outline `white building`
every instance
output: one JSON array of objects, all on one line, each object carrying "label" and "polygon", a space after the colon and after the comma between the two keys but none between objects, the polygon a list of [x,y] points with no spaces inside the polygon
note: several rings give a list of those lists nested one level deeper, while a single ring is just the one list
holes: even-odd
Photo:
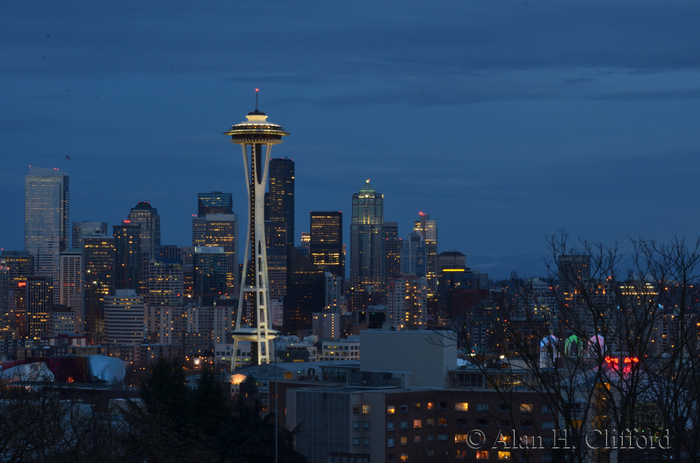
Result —
[{"label": "white building", "polygon": [[128,290],[116,289],[114,295],[105,297],[104,317],[105,321],[105,338],[107,343],[128,344],[139,344],[143,341],[144,333],[144,301],[142,296],[137,295],[135,290]]},{"label": "white building", "polygon": [[388,323],[397,330],[413,330],[424,329],[426,325],[427,313],[427,286],[426,279],[422,277],[410,276],[403,276],[392,281],[389,288],[388,301]]}]

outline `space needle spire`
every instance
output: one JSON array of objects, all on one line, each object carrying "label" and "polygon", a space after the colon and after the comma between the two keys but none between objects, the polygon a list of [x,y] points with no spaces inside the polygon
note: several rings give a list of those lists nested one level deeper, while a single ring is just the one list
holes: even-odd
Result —
[{"label": "space needle spire", "polygon": [[248,114],[244,122],[232,126],[230,130],[223,134],[231,136],[232,142],[241,145],[242,149],[249,203],[248,212],[248,229],[238,309],[233,335],[234,343],[231,370],[235,370],[235,362],[239,341],[251,341],[251,364],[256,365],[271,362],[271,342],[278,333],[270,326],[270,301],[267,265],[264,212],[264,198],[268,177],[268,169],[272,145],[282,143],[282,136],[289,135],[281,126],[267,121],[267,115],[258,109],[258,89],[256,89],[256,109]]}]

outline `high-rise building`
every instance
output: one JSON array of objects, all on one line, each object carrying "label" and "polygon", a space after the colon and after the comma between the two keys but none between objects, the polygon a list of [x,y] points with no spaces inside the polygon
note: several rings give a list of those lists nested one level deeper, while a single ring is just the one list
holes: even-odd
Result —
[{"label": "high-rise building", "polygon": [[351,287],[355,293],[381,289],[382,283],[382,268],[384,260],[382,252],[383,194],[377,192],[368,181],[352,198],[351,245]]},{"label": "high-rise building", "polygon": [[[239,268],[238,255],[239,243],[238,239],[239,233],[238,215],[231,213],[212,213],[193,217],[192,232],[192,245],[196,247],[213,246],[222,248],[227,260],[226,275],[226,287],[223,292],[232,296],[237,295],[238,285],[238,274]],[[200,206],[207,198],[202,198],[200,193],[199,202],[201,211],[212,210],[224,210],[224,207],[212,206],[204,209]]]},{"label": "high-rise building", "polygon": [[171,306],[182,304],[183,289],[183,276],[182,261],[174,259],[154,259],[150,260],[149,265],[148,292],[146,300],[149,307],[156,306]]},{"label": "high-rise building", "polygon": [[145,296],[148,292],[149,270],[150,260],[159,257],[161,241],[160,218],[157,212],[157,209],[152,207],[149,202],[143,202],[139,201],[136,206],[132,208],[127,219],[123,221],[123,225],[134,225],[139,226],[139,239],[140,245],[139,268],[139,282],[138,293]]},{"label": "high-rise building", "polygon": [[212,214],[233,214],[232,203],[232,193],[225,193],[217,191],[214,191],[209,193],[198,193],[198,217],[203,217]]},{"label": "high-rise building", "polygon": [[411,276],[404,276],[394,280],[390,285],[388,297],[388,308],[389,322],[396,330],[415,330],[426,328],[427,311],[427,294],[426,279],[421,277]]},{"label": "high-rise building", "polygon": [[90,222],[84,221],[82,222],[72,222],[72,248],[81,248],[83,237],[88,236],[107,236],[107,222]]},{"label": "high-rise building", "polygon": [[82,273],[83,269],[82,260],[82,250],[74,248],[60,253],[60,266],[58,288],[53,288],[59,292],[59,301],[60,305],[70,308],[73,312],[73,322],[76,333],[82,334],[84,328],[82,324],[83,292],[83,286]]},{"label": "high-rise building", "polygon": [[140,246],[140,226],[131,224],[113,226],[114,250],[114,289],[128,289],[139,290],[139,277],[141,249]]},{"label": "high-rise building", "polygon": [[310,214],[310,226],[311,230],[309,247],[310,251],[309,255],[311,262],[320,268],[326,268],[334,275],[340,278],[344,278],[345,270],[342,237],[342,212],[338,211],[324,212],[312,212]]},{"label": "high-rise building", "polygon": [[28,336],[36,339],[45,336],[49,336],[49,319],[53,304],[53,289],[52,278],[47,276],[32,276],[27,278],[26,287],[26,327]]},{"label": "high-rise building", "polygon": [[140,240],[141,252],[147,255],[149,259],[153,258],[158,256],[161,242],[160,217],[158,214],[157,209],[152,207],[149,202],[145,202],[139,201],[136,206],[131,209],[127,220],[123,221],[123,225],[135,225],[140,227]]},{"label": "high-rise building", "polygon": [[[267,265],[265,230],[265,190],[272,145],[282,143],[282,136],[289,135],[280,126],[267,121],[268,116],[258,110],[256,92],[256,110],[248,114],[245,121],[232,127],[226,134],[231,136],[233,143],[240,144],[243,152],[249,203],[248,214],[249,219],[240,295],[235,330],[233,334],[235,353],[239,342],[251,342],[251,363],[255,365],[270,362],[271,342],[276,333],[270,326],[270,301]],[[248,312],[246,327],[243,324],[243,315]],[[235,369],[235,361],[232,360],[232,369]]]},{"label": "high-rise building", "polygon": [[84,304],[82,314],[85,334],[89,336],[93,343],[101,342],[104,331],[104,299],[113,291],[114,275],[114,237],[85,236],[83,240],[82,258],[83,266],[84,294]]},{"label": "high-rise building", "polygon": [[34,275],[34,256],[26,251],[2,251],[0,258],[0,265],[4,265],[7,269],[8,275],[8,308],[10,315],[19,310],[25,311],[26,307],[26,282],[28,277]]},{"label": "high-rise building", "polygon": [[382,226],[382,253],[384,261],[382,267],[382,281],[384,290],[388,289],[391,281],[397,278],[401,275],[401,254],[402,242],[398,235],[398,222],[385,222]]},{"label": "high-rise building", "polygon": [[193,255],[194,279],[194,296],[200,305],[209,306],[213,305],[215,300],[223,296],[227,296],[227,279],[228,265],[227,256],[222,247],[216,246],[195,246],[195,251]]},{"label": "high-rise building", "polygon": [[132,289],[116,289],[114,295],[105,297],[105,340],[107,343],[128,344],[139,344],[143,341],[144,335],[144,313],[145,309],[143,297],[136,294],[136,291]]},{"label": "high-rise building", "polygon": [[58,281],[59,265],[59,254],[68,247],[69,231],[69,181],[67,175],[56,169],[30,167],[29,174],[25,178],[25,250],[34,255],[35,275],[51,277],[54,281]]},{"label": "high-rise building", "polygon": [[414,222],[414,231],[423,237],[425,248],[425,256],[426,278],[429,296],[433,296],[436,292],[437,288],[437,262],[438,232],[435,220],[430,220],[429,215],[422,212],[419,212],[419,219]]},{"label": "high-rise building", "polygon": [[421,277],[426,276],[426,250],[424,240],[422,236],[415,232],[411,232],[402,243],[401,256],[401,273],[408,275],[412,274]]},{"label": "high-rise building", "polygon": [[313,313],[321,312],[325,305],[325,290],[326,280],[324,272],[295,248],[288,247],[287,293],[284,298],[283,325],[283,331],[287,334],[295,335],[304,330],[311,330],[312,326]]},{"label": "high-rise building", "polygon": [[269,166],[269,189],[265,196],[265,214],[267,243],[269,248],[283,248],[294,245],[294,238],[295,228],[294,224],[295,210],[294,204],[295,188],[295,166],[293,160],[286,158],[270,159]]}]

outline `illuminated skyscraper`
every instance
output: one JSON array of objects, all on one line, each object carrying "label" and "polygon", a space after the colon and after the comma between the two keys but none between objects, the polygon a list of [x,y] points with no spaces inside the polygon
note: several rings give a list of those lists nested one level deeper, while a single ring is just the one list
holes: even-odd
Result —
[{"label": "illuminated skyscraper", "polygon": [[139,290],[140,254],[140,227],[137,225],[128,224],[126,225],[113,226],[113,232],[115,253],[114,268],[114,289],[128,289]]},{"label": "illuminated skyscraper", "polygon": [[210,214],[233,214],[232,203],[232,194],[216,191],[208,193],[198,193],[198,217],[203,217]]},{"label": "illuminated skyscraper", "polygon": [[141,252],[146,254],[150,258],[158,257],[161,241],[160,218],[158,214],[157,209],[152,207],[149,202],[143,202],[139,201],[135,207],[131,209],[127,220],[124,221],[124,225],[136,225],[140,227],[140,240]]},{"label": "illuminated skyscraper", "polygon": [[425,329],[427,316],[427,299],[426,282],[425,278],[414,276],[403,276],[392,281],[389,288],[388,301],[388,308],[389,322],[396,330],[412,330]]},{"label": "illuminated skyscraper", "polygon": [[192,232],[192,245],[196,247],[210,246],[221,247],[226,255],[227,265],[223,293],[232,296],[236,295],[238,287],[238,272],[239,268],[238,255],[239,243],[238,239],[239,231],[238,216],[233,213],[231,206],[231,193],[212,192],[204,194],[198,194],[198,217],[193,217]]},{"label": "illuminated skyscraper", "polygon": [[26,288],[26,305],[27,309],[26,316],[27,333],[29,337],[38,338],[49,335],[49,320],[50,314],[53,304],[53,286],[50,277],[32,276],[27,279]]},{"label": "illuminated skyscraper", "polygon": [[338,211],[324,212],[312,212],[310,214],[310,227],[311,227],[309,248],[310,252],[309,255],[311,262],[320,268],[326,268],[334,275],[341,278],[341,283],[344,277],[345,271],[342,237],[342,212]]},{"label": "illuminated skyscraper", "polygon": [[[272,145],[282,143],[282,136],[289,135],[280,126],[267,121],[268,116],[258,110],[256,92],[256,109],[247,115],[247,120],[232,127],[226,134],[232,136],[232,142],[242,146],[244,165],[249,202],[248,213],[248,229],[237,317],[234,334],[234,352],[236,352],[240,341],[251,341],[251,364],[269,363],[271,348],[270,344],[276,333],[270,327],[270,303],[267,267],[264,208],[265,191],[268,178],[268,169]],[[242,322],[247,307],[250,314],[245,327]],[[232,370],[236,362],[232,359]]]},{"label": "illuminated skyscraper", "polygon": [[355,293],[371,290],[380,290],[382,285],[382,270],[384,258],[382,251],[383,199],[383,194],[377,192],[368,181],[352,198],[351,247],[351,285]]},{"label": "illuminated skyscraper", "polygon": [[140,227],[139,236],[140,247],[139,266],[139,282],[138,293],[141,295],[147,295],[148,291],[149,267],[151,259],[159,257],[161,241],[160,218],[157,212],[157,209],[152,207],[149,202],[145,202],[139,201],[136,206],[132,208],[127,219],[123,221],[123,225],[136,225]]},{"label": "illuminated skyscraper", "polygon": [[51,277],[56,283],[58,280],[60,252],[67,249],[70,229],[69,224],[69,183],[68,176],[56,169],[30,167],[29,174],[25,178],[25,250],[34,255],[35,275]]},{"label": "illuminated skyscraper", "polygon": [[90,222],[85,221],[81,222],[72,222],[72,243],[71,248],[82,248],[82,241],[85,236],[107,236],[107,222]]},{"label": "illuminated skyscraper", "polygon": [[93,236],[83,238],[82,260],[83,264],[84,294],[84,306],[83,313],[84,331],[90,338],[93,343],[100,343],[104,334],[104,298],[109,295],[113,289],[114,277],[114,237],[97,237]]},{"label": "illuminated skyscraper", "polygon": [[414,231],[423,237],[423,241],[425,246],[425,273],[429,297],[436,293],[437,285],[437,250],[438,232],[435,220],[430,220],[429,215],[420,211],[419,219],[414,222]]},{"label": "illuminated skyscraper", "polygon": [[294,205],[295,191],[295,166],[293,160],[286,158],[270,159],[269,166],[269,191],[265,195],[266,240],[269,248],[283,248],[294,245],[294,238],[295,228],[294,221],[295,209]]},{"label": "illuminated skyscraper", "polygon": [[59,301],[60,305],[71,308],[73,312],[73,317],[74,328],[77,328],[77,333],[82,334],[84,328],[82,322],[83,315],[82,310],[83,305],[82,254],[81,250],[74,248],[60,253],[60,268],[58,286],[53,289],[59,292]]},{"label": "illuminated skyscraper", "polygon": [[383,290],[387,290],[392,280],[398,278],[401,274],[401,252],[402,242],[398,235],[398,222],[385,222],[382,226],[382,254],[383,258],[382,273]]}]

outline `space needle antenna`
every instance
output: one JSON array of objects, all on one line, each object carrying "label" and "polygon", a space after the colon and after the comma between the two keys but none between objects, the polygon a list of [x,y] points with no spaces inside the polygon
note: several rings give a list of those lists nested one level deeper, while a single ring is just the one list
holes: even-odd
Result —
[{"label": "space needle antenna", "polygon": [[258,94],[259,90],[257,87],[255,90],[255,94],[256,102],[255,111],[256,113],[259,112],[258,105]]}]

